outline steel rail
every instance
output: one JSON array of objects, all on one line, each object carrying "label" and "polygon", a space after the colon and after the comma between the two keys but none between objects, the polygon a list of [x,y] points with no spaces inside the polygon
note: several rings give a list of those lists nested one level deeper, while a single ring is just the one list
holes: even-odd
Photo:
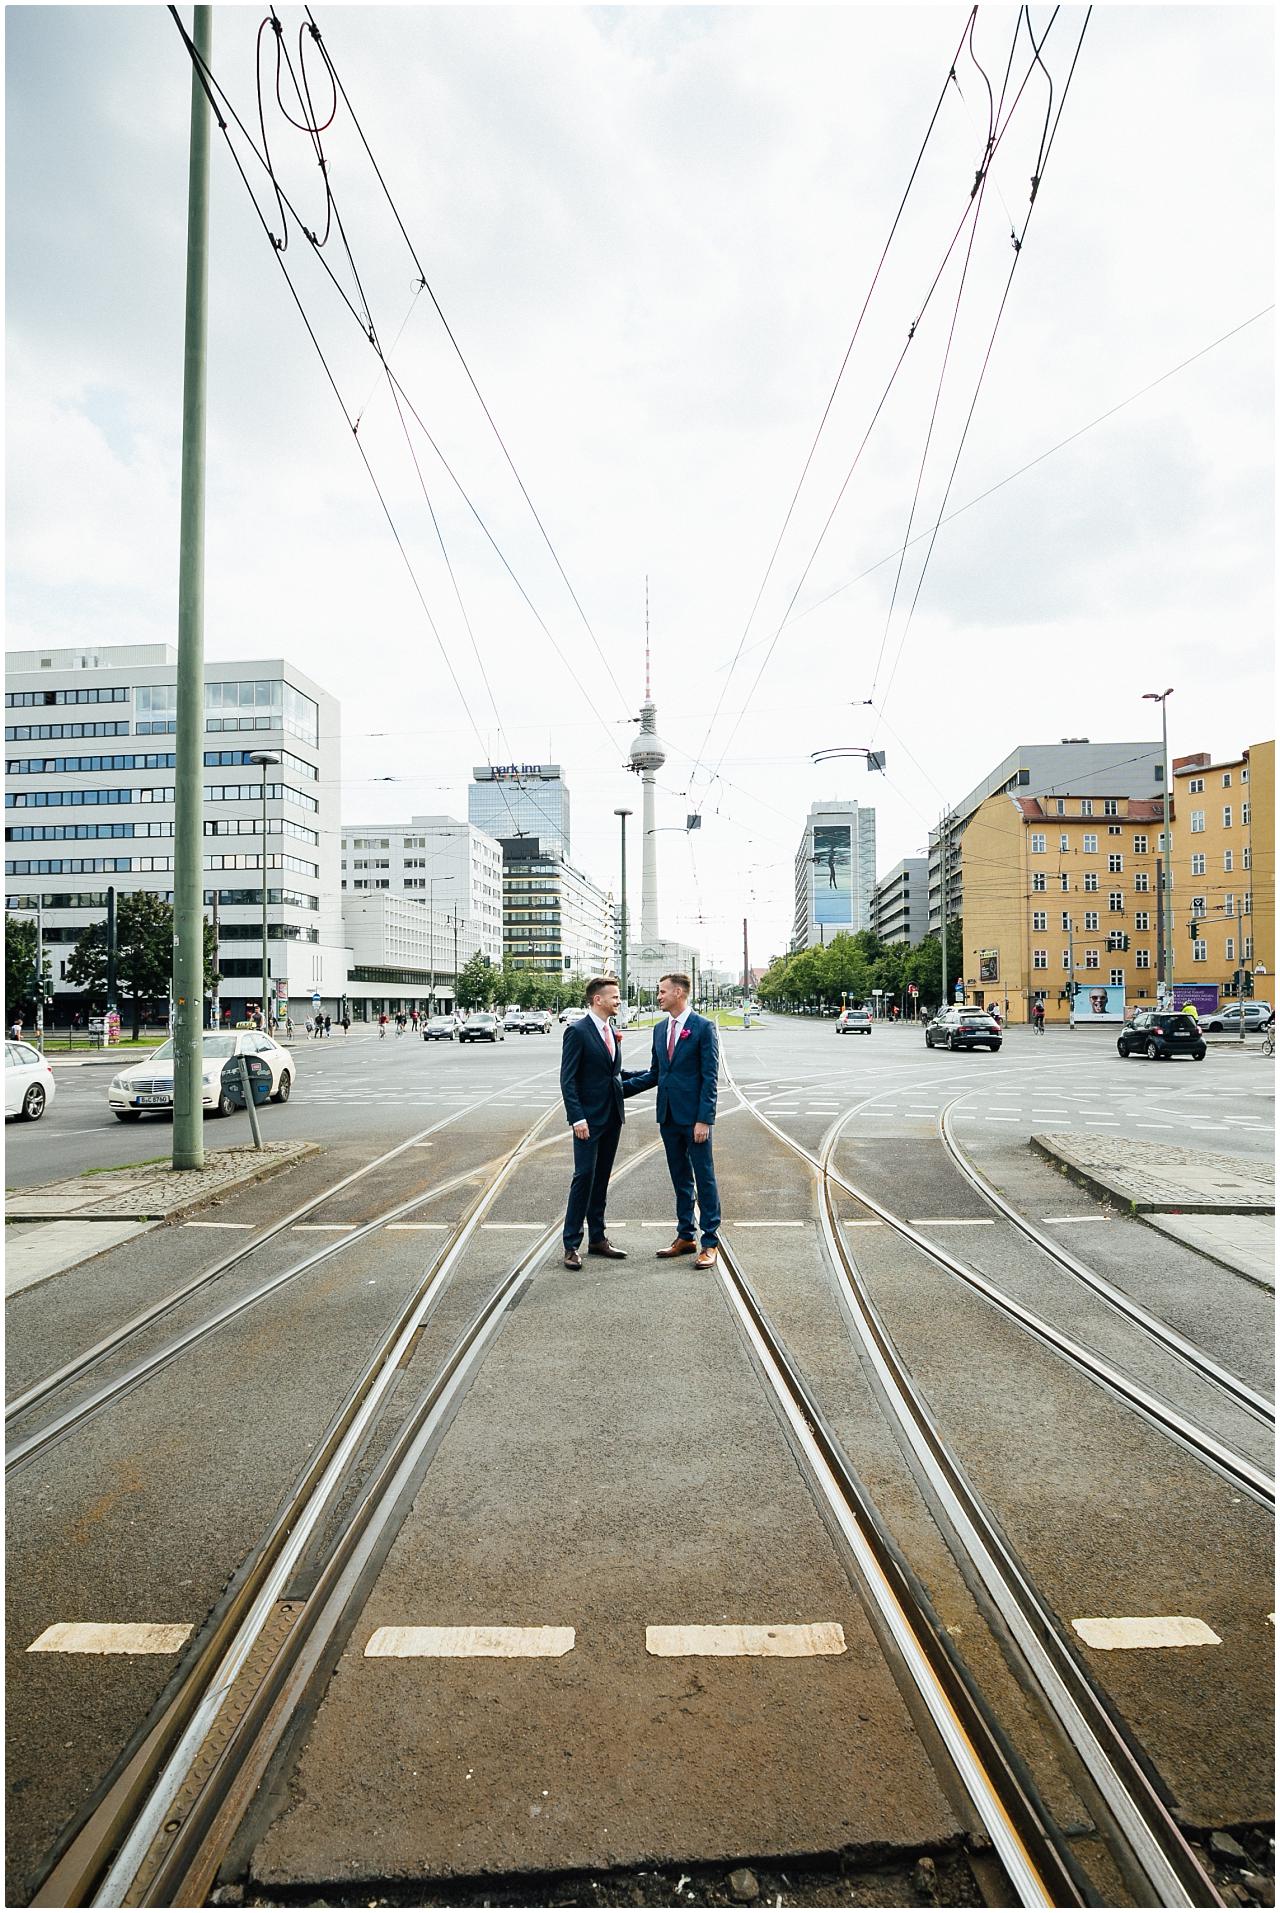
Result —
[{"label": "steel rail", "polygon": [[[866,1200],[831,1168],[831,1157],[853,1109],[830,1125],[818,1159],[757,1110],[759,1121],[818,1172],[823,1233],[832,1267],[843,1277],[854,1326],[890,1412],[905,1436],[943,1518],[952,1552],[973,1567],[1043,1705],[1076,1754],[1112,1834],[1111,1844],[1121,1870],[1158,1906],[1195,1907],[1222,1903],[1121,1724],[1115,1719],[938,1428],[864,1281],[841,1229],[832,1196],[833,1183]],[[885,1221],[891,1214],[871,1203]]]},{"label": "steel rail", "polygon": [[403,1364],[483,1218],[530,1149],[551,1108],[529,1127],[441,1248],[347,1394],[273,1525],[245,1564],[218,1619],[196,1651],[176,1691],[45,1876],[32,1905],[123,1904],[125,1889],[167,1815],[167,1805],[239,1678],[290,1577],[342,1489]]},{"label": "steel rail", "polygon": [[956,1167],[978,1194],[1053,1261],[1100,1296],[1115,1311],[1136,1324],[1200,1376],[1220,1388],[1246,1410],[1274,1429],[1276,1405],[1080,1260],[1012,1205],[968,1156],[956,1139],[950,1117],[962,1098],[955,1098],[938,1114],[939,1129],[944,1144]]},{"label": "steel rail", "polygon": [[[452,1413],[500,1325],[560,1230],[558,1222],[524,1253],[465,1329],[370,1475],[306,1601],[300,1603],[261,1671],[255,1665],[273,1620],[278,1627],[286,1588],[347,1482],[381,1406],[479,1222],[519,1164],[541,1146],[533,1140],[555,1106],[531,1126],[438,1256],[349,1395],[270,1532],[247,1562],[229,1599],[167,1702],[115,1773],[41,1881],[32,1906],[186,1903],[181,1881],[199,1861],[201,1846],[242,1773],[260,1771],[288,1723],[288,1712],[273,1718],[274,1699],[296,1671],[322,1608],[330,1623],[301,1676],[304,1680],[348,1605],[351,1583],[373,1555],[432,1441]],[[655,1141],[615,1170],[615,1181],[657,1152]],[[203,1756],[201,1779],[178,1815],[173,1807]],[[270,1724],[270,1743],[254,1752],[265,1722]],[[230,1703],[239,1708],[217,1744]]]},{"label": "steel rail", "polygon": [[[47,1397],[119,1348],[124,1341],[146,1328],[261,1249],[267,1243],[336,1196],[443,1129],[514,1088],[523,1087],[538,1081],[548,1072],[542,1070],[503,1086],[446,1116],[341,1179],[235,1249],[177,1289],[147,1307],[118,1328],[4,1405],[6,1425],[40,1404]],[[405,1206],[404,1212],[431,1197],[425,1197]]]},{"label": "steel rail", "polygon": [[835,1183],[941,1268],[975,1290],[998,1311],[1087,1378],[1096,1383],[1166,1436],[1270,1511],[1275,1509],[1275,1482],[1263,1470],[1184,1415],[1180,1410],[1009,1296],[981,1272],[921,1234],[918,1229],[828,1165],[779,1127],[764,1111],[752,1105],[753,1113],[778,1139],[809,1163],[818,1175]]},{"label": "steel rail", "polygon": [[719,1273],[727,1297],[777,1403],[815,1491],[851,1553],[866,1594],[944,1748],[958,1782],[1000,1860],[1020,1907],[1044,1907],[1088,1904],[1068,1846],[963,1667],[921,1584],[908,1565],[822,1414],[727,1242],[722,1237]]}]

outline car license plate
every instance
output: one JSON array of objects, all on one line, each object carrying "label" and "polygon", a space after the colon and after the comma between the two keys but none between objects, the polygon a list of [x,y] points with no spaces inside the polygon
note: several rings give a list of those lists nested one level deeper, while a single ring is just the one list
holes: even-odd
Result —
[{"label": "car license plate", "polygon": [[159,1094],[145,1094],[133,1097],[134,1104],[153,1106],[167,1106],[171,1100],[170,1096]]}]

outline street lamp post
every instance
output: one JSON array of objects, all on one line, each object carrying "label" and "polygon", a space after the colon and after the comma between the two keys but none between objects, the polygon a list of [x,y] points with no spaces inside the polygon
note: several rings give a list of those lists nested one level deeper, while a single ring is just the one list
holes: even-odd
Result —
[{"label": "street lamp post", "polygon": [[[428,879],[429,900],[428,906],[430,957],[430,976],[428,1010],[429,1016],[434,1014],[434,1000],[436,983],[435,972],[434,911],[433,893],[436,883],[450,883],[454,880],[449,876],[438,876]],[[454,994],[456,999],[456,954],[455,956]]]},{"label": "street lamp post", "polygon": [[267,768],[281,763],[281,754],[269,751],[255,751],[248,754],[248,761],[262,766],[262,782],[261,860],[262,874],[261,905],[262,1026],[265,1032],[270,1029],[270,978],[268,936],[268,829],[267,806]]},{"label": "street lamp post", "polygon": [[1164,962],[1160,981],[1164,996],[1164,1008],[1173,1008],[1174,976],[1172,882],[1172,850],[1170,830],[1171,796],[1171,769],[1168,758],[1166,701],[1174,687],[1168,687],[1164,692],[1143,694],[1143,701],[1154,701],[1160,703],[1162,720],[1163,852],[1163,874],[1164,892],[1162,913],[1164,928]]},{"label": "street lamp post", "polygon": [[626,808],[617,808],[614,813],[620,820],[620,974],[621,998],[624,1009],[628,1003],[628,961],[627,942],[628,938],[626,856],[626,820],[633,812]]}]

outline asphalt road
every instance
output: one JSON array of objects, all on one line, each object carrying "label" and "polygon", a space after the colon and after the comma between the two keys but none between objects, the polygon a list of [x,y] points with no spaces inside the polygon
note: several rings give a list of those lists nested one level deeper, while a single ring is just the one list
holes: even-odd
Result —
[{"label": "asphalt road", "polygon": [[[552,1872],[944,1852],[964,1825],[779,1424],[717,1279],[653,1259],[674,1221],[649,1102],[630,1102],[609,1221],[629,1260],[564,1272],[553,1250],[479,1369],[402,1519],[324,1687],[310,1695],[280,1774],[246,1829],[239,1860],[252,1891],[364,1902],[382,1888]],[[1000,1055],[930,1053],[910,1027],[839,1039],[829,1023],[772,1018],[750,1033],[728,1032],[716,1146],[728,1237],[839,1437],[1106,1901],[1122,1903],[1073,1769],[1012,1677],[883,1410],[821,1240],[812,1171],[751,1116],[756,1103],[810,1151],[849,1110],[837,1160],[847,1179],[945,1239],[1006,1287],[1247,1449],[1259,1434],[993,1218],[944,1157],[936,1115],[958,1096],[961,1143],[1027,1215],[1056,1218],[1077,1253],[1261,1389],[1271,1385],[1271,1303],[1258,1288],[1099,1205],[1028,1151],[1028,1135],[1047,1129],[1164,1140],[1261,1159],[1274,1149],[1273,1070],[1254,1047],[1214,1046],[1204,1064],[1122,1062],[1102,1033],[1011,1033]],[[159,1622],[200,1631],[263,1534],[350,1385],[492,1168],[424,1207],[413,1230],[370,1236],[256,1303],[10,1479],[8,1501],[8,1898],[26,1900],[52,1843],[108,1773],[179,1665],[179,1652],[108,1656],[28,1651],[54,1622]],[[944,1431],[1058,1618],[1191,1616],[1217,1644],[1114,1652],[1077,1645],[1190,1829],[1262,1826],[1271,1809],[1271,1527],[1262,1511],[881,1227],[850,1197],[840,1204],[864,1276]],[[384,1422],[393,1429],[515,1256],[562,1212],[570,1154],[556,1094],[559,1034],[463,1048],[358,1034],[297,1047],[298,1083],[290,1104],[262,1112],[269,1135],[313,1139],[320,1151],[217,1213],[258,1227],[445,1113],[458,1118],[430,1144],[327,1206],[218,1289],[221,1300],[290,1265],[308,1244],[502,1155],[549,1108],[550,1121],[486,1215],[397,1377]],[[158,1230],[13,1297],[7,1305],[12,1393],[211,1258],[211,1235],[189,1224]],[[8,1128],[10,1186],[166,1153],[167,1124],[118,1125],[106,1112],[104,1071],[62,1070],[57,1101],[41,1124]],[[371,1657],[379,1628],[572,1628],[572,1648],[549,1658]],[[729,1625],[839,1627],[842,1650],[796,1658],[656,1656],[646,1629]],[[244,1115],[208,1125],[209,1144],[249,1139]],[[146,1342],[201,1320],[204,1296]]]}]

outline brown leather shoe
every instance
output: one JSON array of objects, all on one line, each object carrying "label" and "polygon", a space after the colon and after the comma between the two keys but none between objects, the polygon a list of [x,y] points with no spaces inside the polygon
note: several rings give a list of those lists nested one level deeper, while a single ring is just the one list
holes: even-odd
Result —
[{"label": "brown leather shoe", "polygon": [[627,1252],[613,1246],[607,1237],[603,1237],[596,1241],[588,1244],[588,1254],[613,1259],[626,1259]]},{"label": "brown leather shoe", "polygon": [[694,1265],[695,1269],[707,1270],[716,1268],[718,1264],[718,1246],[709,1246],[702,1249],[696,1258]]},{"label": "brown leather shoe", "polygon": [[578,1249],[566,1249],[563,1259],[563,1264],[566,1269],[577,1270],[582,1269],[582,1259]]},{"label": "brown leather shoe", "polygon": [[659,1250],[655,1253],[659,1259],[673,1258],[695,1253],[697,1248],[696,1241],[688,1239],[677,1237],[669,1247]]}]

